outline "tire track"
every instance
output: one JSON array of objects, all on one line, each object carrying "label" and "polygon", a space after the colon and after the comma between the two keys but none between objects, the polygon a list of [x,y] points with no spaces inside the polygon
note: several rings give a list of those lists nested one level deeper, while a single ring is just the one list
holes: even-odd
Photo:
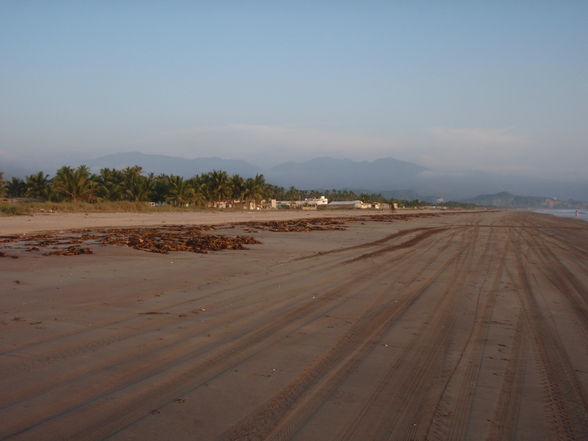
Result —
[{"label": "tire track", "polygon": [[[473,252],[478,229],[470,229],[471,236],[464,233],[463,244],[452,274],[456,275],[446,282],[439,305],[435,309],[435,315],[421,326],[416,342],[406,347],[375,387],[374,391],[354,420],[337,435],[338,440],[354,440],[364,437],[375,440],[395,440],[424,439],[433,416],[433,411],[441,393],[425,383],[429,381],[433,372],[440,372],[446,349],[450,343],[455,325],[454,315],[459,310],[458,293],[467,276],[464,270]],[[399,403],[403,406],[390,409],[388,403]],[[437,284],[442,282],[436,277]]]},{"label": "tire track", "polygon": [[539,369],[544,379],[544,390],[546,409],[553,432],[553,439],[571,441],[588,439],[588,403],[568,356],[558,338],[557,332],[546,320],[537,301],[524,260],[525,255],[521,247],[524,240],[520,235],[518,242],[511,237],[511,242],[515,247],[516,280],[521,288],[517,290],[523,307],[524,317],[531,331]]},{"label": "tire track", "polygon": [[[499,288],[505,269],[505,261],[501,259],[497,261],[498,257],[506,254],[506,250],[495,249],[495,229],[492,229],[485,241],[485,247],[476,264],[476,273],[482,272],[482,266],[486,267],[483,279],[476,294],[477,300],[472,322],[472,328],[467,341],[462,351],[461,356],[446,384],[436,409],[434,419],[428,430],[427,440],[456,440],[469,439],[470,417],[478,383],[478,379],[482,365],[485,348],[480,342],[485,341],[489,330],[489,323],[494,312]],[[493,275],[488,287],[489,274]],[[449,393],[450,388],[454,393]],[[451,414],[451,418],[446,417]]]},{"label": "tire track", "polygon": [[528,333],[525,327],[525,321],[522,313],[520,313],[517,320],[514,337],[512,343],[509,360],[501,386],[498,400],[495,408],[490,431],[486,440],[488,441],[505,440],[512,440],[516,439],[516,432],[518,420],[522,399],[522,385],[527,368],[526,363],[522,353],[525,346],[529,339]]},{"label": "tire track", "polygon": [[[319,291],[322,288],[333,284],[330,280],[323,278],[322,283],[317,286],[316,279],[293,290],[281,304],[267,302],[272,296],[271,286],[290,285],[293,280],[300,279],[301,272],[307,274],[319,271],[302,269],[291,273],[286,274],[266,285],[257,286],[254,281],[245,289],[237,287],[230,289],[220,289],[211,294],[204,295],[150,310],[153,315],[157,315],[158,320],[147,321],[141,313],[134,312],[126,315],[122,319],[103,325],[90,327],[82,331],[63,338],[56,337],[51,345],[46,342],[42,344],[35,343],[34,348],[28,348],[29,351],[38,348],[45,351],[47,355],[39,355],[25,361],[15,358],[16,364],[6,363],[0,374],[6,376],[18,372],[27,371],[47,366],[56,362],[63,362],[70,358],[80,356],[123,341],[143,336],[147,333],[166,330],[166,327],[174,327],[178,325],[178,313],[172,311],[180,307],[189,309],[193,315],[193,310],[199,311],[203,305],[206,310],[221,314],[234,309],[238,309],[246,307],[259,313],[264,311],[259,309],[259,305],[269,305],[272,311],[275,307],[294,303],[307,292]],[[92,335],[96,333],[105,333],[114,335],[80,343],[78,341],[82,335]],[[2,354],[14,356],[23,353],[23,348],[18,348]],[[231,292],[238,293],[226,299],[214,301],[214,297],[231,294]],[[344,282],[354,274],[348,273],[338,277]],[[51,351],[51,346],[57,346],[60,351],[56,353]],[[73,341],[68,346],[68,340]],[[252,294],[257,296],[254,300]]]},{"label": "tire track", "polygon": [[292,260],[292,262],[297,261],[311,259],[316,257],[320,257],[332,254],[344,252],[351,251],[364,248],[374,247],[398,238],[403,237],[412,233],[420,232],[420,231],[432,229],[434,227],[422,227],[418,228],[414,228],[402,230],[375,241],[368,242],[357,245],[339,248],[320,252],[307,256],[300,257]]},{"label": "tire track", "polygon": [[378,250],[368,253],[366,253],[346,261],[343,263],[352,263],[361,260],[381,255],[382,254],[405,248],[410,248],[422,241],[435,234],[438,234],[442,232],[447,230],[447,228],[433,228],[426,231],[403,243],[382,248]]},{"label": "tire track", "polygon": [[[544,264],[539,266],[539,270],[550,280],[554,288],[559,291],[566,300],[570,303],[575,314],[584,327],[584,331],[588,333],[588,288],[579,281],[576,277],[537,236],[524,234],[523,239],[532,245],[531,250]],[[586,259],[583,255],[574,255],[578,262],[584,262]],[[588,268],[584,269],[588,274]]]},{"label": "tire track", "polygon": [[[249,273],[226,284],[206,286],[188,299],[178,299],[182,291],[174,291],[148,315],[122,314],[119,325],[135,329],[110,329],[107,325],[63,338],[55,336],[47,351],[40,342],[28,347],[37,360],[14,362],[23,366],[34,366],[28,371],[13,370],[2,382],[10,387],[0,400],[15,407],[0,409],[0,439],[24,441],[157,439],[158,427],[170,427],[169,438],[229,441],[344,440],[385,440],[516,439],[532,435],[535,439],[588,440],[588,413],[585,372],[580,371],[587,354],[572,352],[575,345],[567,340],[576,331],[583,342],[586,332],[585,254],[580,251],[586,242],[577,228],[556,228],[560,223],[522,212],[460,216],[461,227],[452,222],[383,235],[381,239],[350,247],[339,248],[272,266],[272,273]],[[234,393],[233,386],[300,343],[302,360],[273,378],[239,386],[244,395],[233,403],[214,396],[213,392]],[[174,316],[198,305],[207,311],[181,318]],[[205,422],[212,410],[224,407],[226,414]],[[245,397],[254,397],[243,409],[237,406]],[[15,385],[35,378],[41,380],[24,387]],[[388,338],[394,342],[388,350],[381,347]],[[184,406],[177,407],[177,397],[187,398]],[[509,357],[495,360],[493,351]],[[152,409],[162,410],[162,415],[152,416]],[[54,357],[43,365],[43,355]],[[577,238],[575,248],[566,243]],[[451,418],[441,418],[451,410]]]},{"label": "tire track", "polygon": [[[249,353],[255,348],[260,351],[259,345],[269,337],[287,334],[304,325],[308,319],[309,314],[322,315],[331,309],[324,308],[329,306],[328,301],[339,299],[342,295],[339,287],[335,287],[323,295],[322,301],[318,302],[310,300],[300,306],[293,302],[294,308],[279,318],[259,328],[256,328],[237,339],[227,339],[227,343],[213,355],[209,355],[195,366],[192,365],[192,360],[207,353],[199,348],[195,351],[181,354],[173,359],[165,360],[165,363],[155,362],[155,370],[151,366],[153,360],[147,359],[143,369],[128,371],[127,377],[119,378],[120,385],[98,394],[92,393],[93,397],[89,397],[81,402],[28,427],[21,429],[1,439],[10,439],[17,435],[27,432],[39,426],[65,416],[85,411],[89,408],[95,408],[100,401],[109,399],[110,396],[120,396],[135,389],[140,389],[149,383],[153,383],[166,373],[178,372],[165,382],[169,384],[180,383],[198,372],[208,369],[215,365],[222,365],[233,356],[244,353]],[[346,284],[346,290],[361,288],[368,283],[373,269],[369,268],[359,277]],[[208,371],[208,377],[214,377],[216,373]],[[317,305],[324,307],[316,311]]]},{"label": "tire track", "polygon": [[[223,441],[260,440],[270,439],[275,440],[288,439],[324,400],[329,393],[350,374],[363,357],[373,349],[371,342],[387,330],[422,295],[426,288],[458,258],[459,254],[450,258],[437,270],[422,281],[412,285],[409,293],[400,301],[394,301],[384,305],[377,305],[371,313],[359,320],[347,334],[326,354],[292,383],[254,413],[218,439]],[[305,401],[296,407],[297,401],[301,400]],[[313,390],[318,384],[319,390]],[[305,395],[311,398],[304,399]]]},{"label": "tire track", "polygon": [[[243,293],[243,288],[219,289],[212,293],[167,305],[155,310],[158,314],[157,319],[147,322],[145,317],[134,315],[111,324],[103,330],[114,334],[113,336],[69,347],[60,339],[56,342],[60,348],[59,353],[50,353],[46,356],[19,362],[15,365],[8,365],[2,370],[3,375],[43,368],[57,362],[65,362],[68,358],[77,357],[111,346],[110,351],[115,350],[113,345],[123,343],[127,346],[130,339],[143,336],[147,333],[157,334],[165,331],[169,327],[175,328],[180,324],[186,326],[192,323],[194,319],[180,321],[172,311],[179,306],[204,305],[209,312],[213,311],[219,318],[182,331],[173,330],[175,340],[165,344],[155,341],[151,345],[156,347],[156,353],[148,352],[148,347],[138,347],[135,354],[124,351],[120,353],[118,361],[110,359],[88,371],[78,364],[66,370],[63,375],[51,378],[49,383],[35,384],[18,391],[20,396],[26,396],[42,387],[47,389],[56,384],[71,380],[81,373],[86,377],[114,364],[120,367],[120,363],[130,359],[133,363],[156,356],[164,350],[176,350],[181,346],[189,346],[191,341],[196,341],[203,334],[209,334],[228,321],[234,326],[244,319],[250,320],[255,317],[261,317],[265,314],[274,314],[283,313],[289,305],[295,304],[302,297],[311,297],[313,293],[319,294],[324,289],[331,286],[334,275],[329,273],[322,278],[322,284],[317,285],[316,279],[306,286],[297,286],[283,297],[281,302],[267,302],[273,294],[269,294],[266,286],[257,286],[258,280],[253,281],[246,287],[252,293]],[[262,283],[270,280],[274,286],[288,285],[295,280],[300,280],[300,272],[309,275],[309,269],[307,265],[279,276],[277,280],[266,277],[260,279]],[[211,298],[234,290],[237,295],[209,304]],[[343,287],[354,273],[346,269],[344,274],[336,277],[340,282]],[[4,395],[3,400],[3,410],[12,402],[19,398]],[[126,332],[110,328],[115,325],[129,328]],[[83,332],[89,334],[103,328],[94,327]],[[318,273],[324,271],[324,266],[319,268],[311,268],[312,272]],[[253,299],[251,294],[258,292],[267,294]],[[231,316],[222,315],[231,310],[238,310]],[[223,310],[226,305],[227,311]]]},{"label": "tire track", "polygon": [[[177,365],[186,370],[185,374],[180,373],[175,380],[167,382],[173,384],[183,384],[188,377],[196,372],[204,371],[208,368],[208,377],[213,377],[217,374],[209,370],[215,365],[225,366],[216,369],[223,371],[234,365],[238,360],[232,359],[232,364],[227,364],[231,357],[238,354],[245,358],[253,353],[258,352],[271,343],[270,337],[282,336],[303,325],[309,321],[308,316],[316,306],[317,302],[311,302],[295,309],[281,318],[238,339],[214,356],[192,368],[183,364],[190,363],[195,354],[190,354],[163,367],[159,366],[156,372],[152,372],[146,377],[136,378],[134,382],[126,385],[121,388],[107,391],[104,395],[96,397],[92,400],[78,405],[46,419],[34,425],[14,433],[4,439],[9,439],[19,434],[26,432],[46,423],[73,413],[79,413],[89,406],[94,408],[98,402],[112,396],[116,396],[144,384],[151,378],[159,376],[170,370],[181,370]],[[373,281],[374,274],[379,270],[373,267],[369,267],[362,271],[360,276],[351,283],[346,284],[345,290],[355,289],[355,293],[360,292],[365,286]],[[319,304],[325,304],[342,296],[338,286],[323,295]],[[328,309],[322,309],[314,313],[314,317],[319,316],[333,309],[336,305]],[[156,399],[160,402],[159,394]]]},{"label": "tire track", "polygon": [[[310,263],[307,267],[302,267],[295,272],[285,269],[282,274],[275,274],[265,275],[244,285],[242,281],[236,281],[234,287],[223,287],[211,293],[166,305],[162,308],[155,310],[159,312],[164,312],[171,309],[196,303],[200,304],[208,299],[231,290],[236,291],[241,291],[248,288],[255,290],[263,290],[282,283],[287,284],[297,277],[299,277],[298,273],[304,273],[317,271]],[[39,347],[45,347],[55,341],[59,340],[59,347],[63,346],[63,339],[69,337],[76,338],[86,334],[90,334],[101,329],[107,329],[114,326],[123,326],[130,327],[129,321],[137,320],[136,313],[121,315],[118,319],[104,321],[87,327],[82,330],[74,331],[51,336],[46,339],[23,345],[6,351],[0,352],[0,356],[13,354],[26,350],[33,350]],[[153,293],[161,293],[158,290]],[[266,285],[262,285],[265,281]]]}]

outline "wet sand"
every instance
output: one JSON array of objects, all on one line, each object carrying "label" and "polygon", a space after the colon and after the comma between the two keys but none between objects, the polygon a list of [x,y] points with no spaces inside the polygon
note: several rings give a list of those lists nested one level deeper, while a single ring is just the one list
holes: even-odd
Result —
[{"label": "wet sand", "polygon": [[588,440],[588,226],[586,222],[526,212],[453,213],[422,217],[347,221],[345,230],[277,232],[244,226],[224,227],[213,234],[247,234],[261,242],[240,250],[225,250],[199,254],[187,252],[152,253],[114,245],[90,245],[94,254],[55,257],[11,249],[19,258],[0,258],[0,440],[350,440]]}]

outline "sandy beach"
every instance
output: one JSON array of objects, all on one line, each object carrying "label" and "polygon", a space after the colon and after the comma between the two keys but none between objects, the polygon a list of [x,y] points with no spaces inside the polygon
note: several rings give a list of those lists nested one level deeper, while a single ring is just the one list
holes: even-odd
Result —
[{"label": "sandy beach", "polygon": [[[285,220],[293,214],[232,213],[132,215],[66,215],[0,218],[2,235],[85,228],[161,225],[221,225],[194,235],[249,236],[261,243],[203,253],[185,252],[153,253],[131,248],[147,242],[134,231],[124,246],[98,242],[107,232],[75,246],[88,247],[93,253],[73,256],[44,255],[43,249],[62,246],[38,237],[38,251],[24,239],[3,238],[0,266],[0,440],[225,441],[265,440],[332,441],[407,440],[588,440],[588,222],[528,212],[495,211],[368,217],[377,213],[356,212],[341,224],[310,224],[305,232],[251,224],[228,225],[232,222]],[[300,213],[305,220],[318,216],[316,212]]]},{"label": "sandy beach", "polygon": [[142,213],[51,213],[22,216],[16,216],[0,218],[0,234],[12,234],[29,233],[41,231],[54,231],[84,228],[137,226],[152,226],[170,224],[175,225],[179,224],[190,225],[219,224],[233,222],[244,222],[262,220],[266,221],[271,220],[304,219],[319,217],[337,217],[362,216],[368,214],[382,214],[384,211],[368,210],[336,210],[322,211],[282,210],[280,211],[217,211]]}]

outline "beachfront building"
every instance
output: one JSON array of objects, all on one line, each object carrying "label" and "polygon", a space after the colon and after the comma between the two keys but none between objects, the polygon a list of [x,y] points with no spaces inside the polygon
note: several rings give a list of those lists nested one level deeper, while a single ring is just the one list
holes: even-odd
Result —
[{"label": "beachfront building", "polygon": [[303,200],[289,201],[277,201],[277,207],[281,208],[304,209],[316,209],[320,206],[328,206],[328,200],[325,196],[321,196],[318,198],[307,198]]},{"label": "beachfront building", "polygon": [[339,209],[359,209],[364,208],[363,204],[364,205],[362,201],[358,200],[353,200],[355,201],[333,201],[328,204],[329,209],[330,208]]},{"label": "beachfront building", "polygon": [[306,198],[304,201],[304,205],[311,206],[324,206],[328,205],[328,198],[327,198],[323,195],[318,198]]},{"label": "beachfront building", "polygon": [[353,201],[333,201],[328,204],[328,207],[334,209],[373,209],[380,210],[389,209],[390,205],[386,203],[376,202],[364,202],[360,200],[355,200]]}]

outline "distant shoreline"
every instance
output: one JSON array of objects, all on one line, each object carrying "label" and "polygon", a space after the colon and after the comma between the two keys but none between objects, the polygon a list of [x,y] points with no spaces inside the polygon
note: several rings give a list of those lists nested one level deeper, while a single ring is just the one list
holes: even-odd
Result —
[{"label": "distant shoreline", "polygon": [[[588,210],[583,209],[575,210],[577,209],[536,209],[531,211],[542,214],[547,214],[558,217],[571,218],[579,219],[581,220],[588,221]],[[579,216],[576,216],[576,212],[578,210]]]}]

